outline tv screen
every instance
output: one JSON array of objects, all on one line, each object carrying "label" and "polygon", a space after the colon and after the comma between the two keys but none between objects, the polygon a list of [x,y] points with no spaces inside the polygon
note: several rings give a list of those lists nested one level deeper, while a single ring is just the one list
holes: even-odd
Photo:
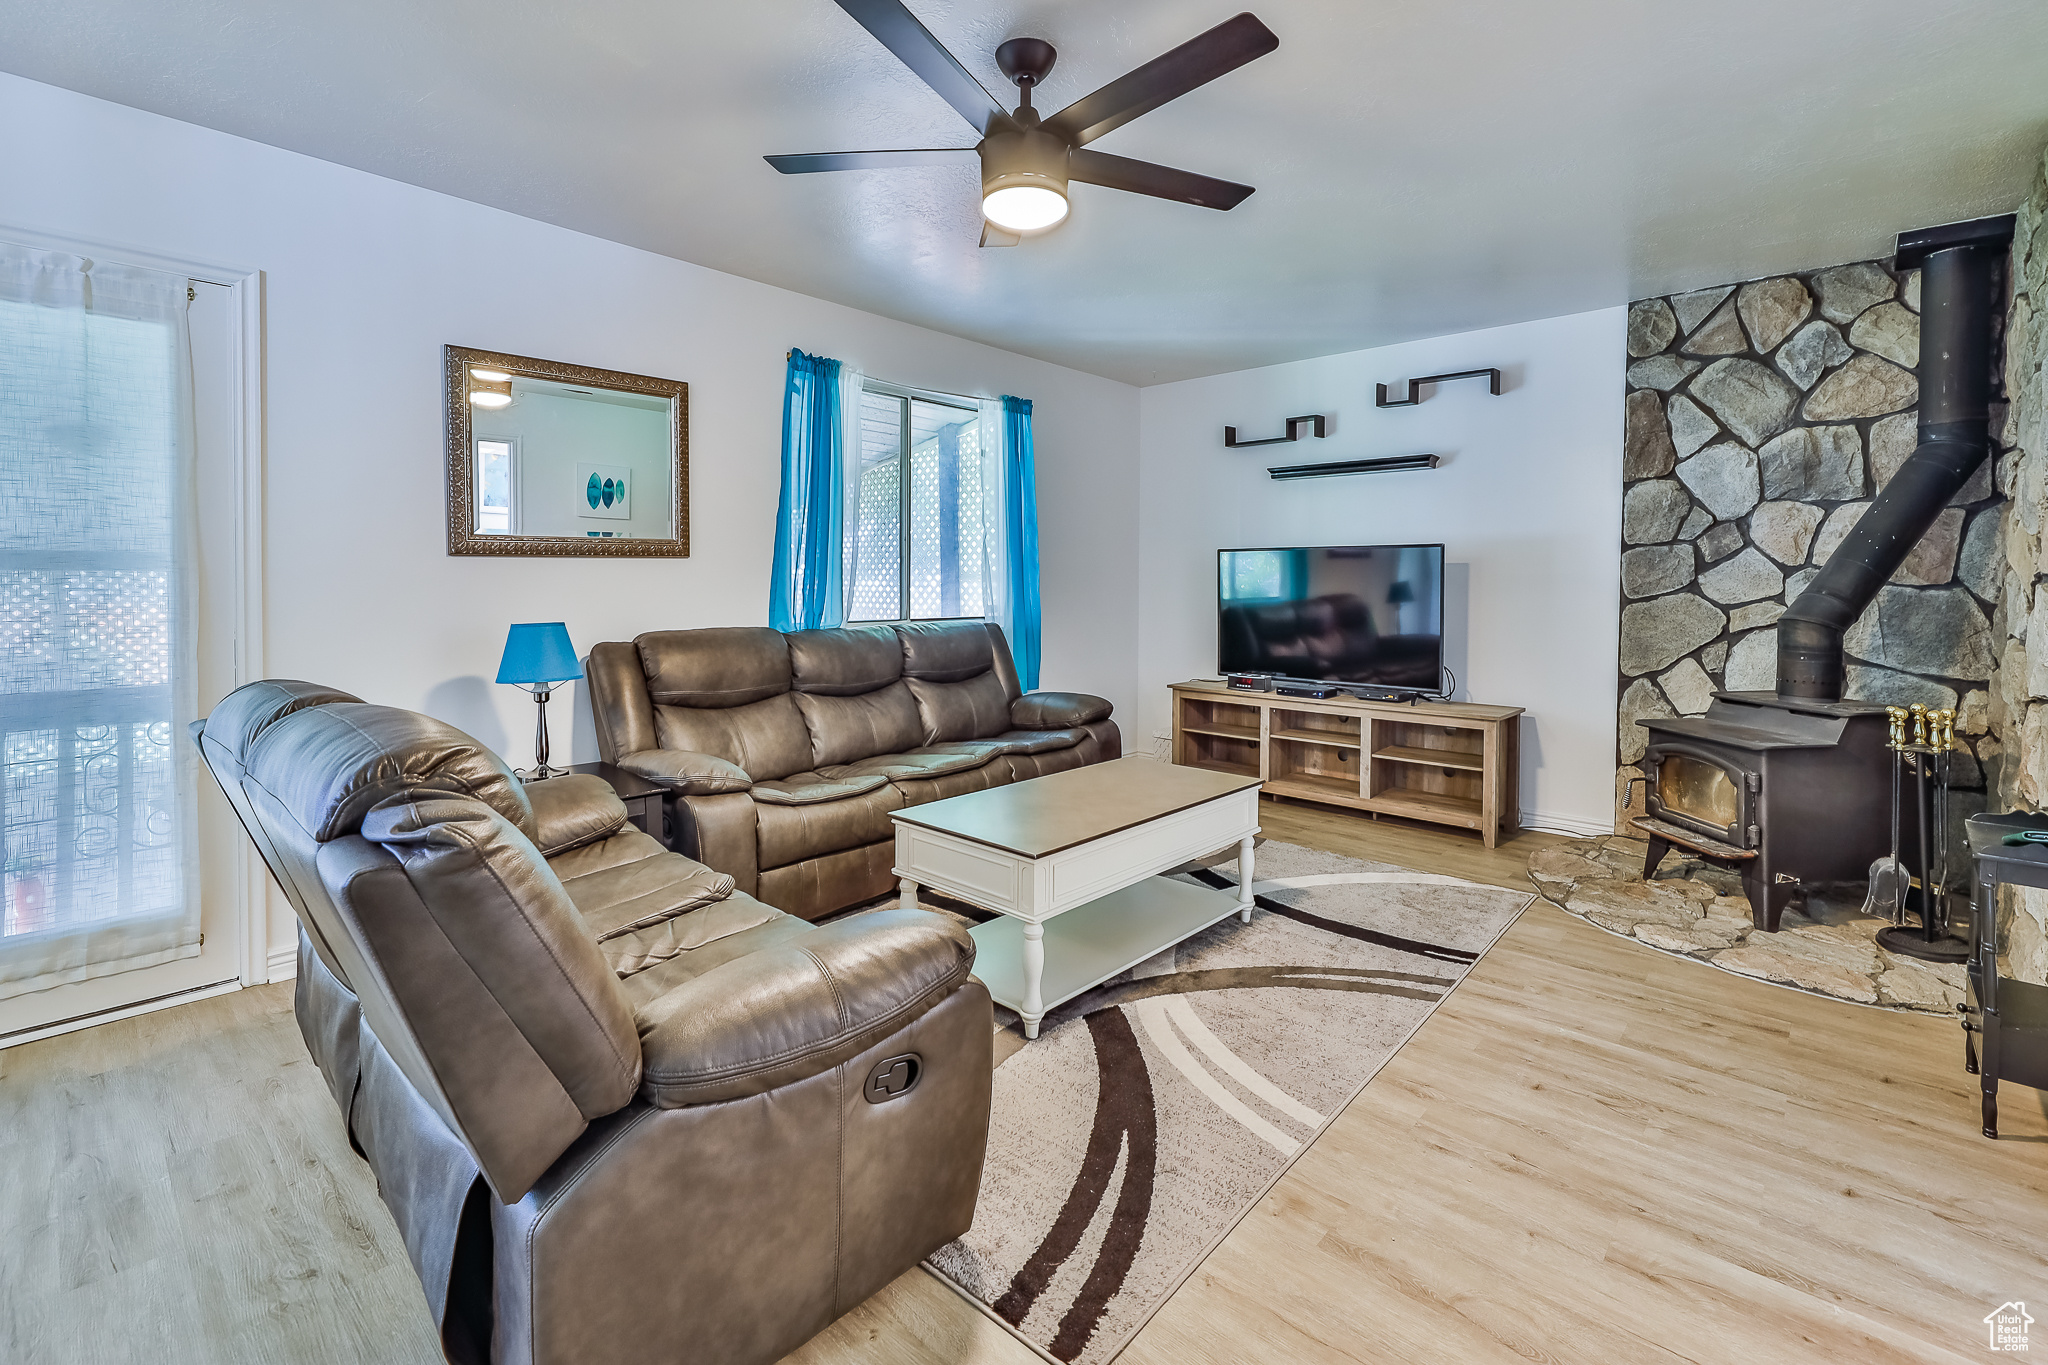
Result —
[{"label": "tv screen", "polygon": [[1219,672],[1269,672],[1283,677],[1438,692],[1442,685],[1443,545],[1433,544],[1219,550]]}]

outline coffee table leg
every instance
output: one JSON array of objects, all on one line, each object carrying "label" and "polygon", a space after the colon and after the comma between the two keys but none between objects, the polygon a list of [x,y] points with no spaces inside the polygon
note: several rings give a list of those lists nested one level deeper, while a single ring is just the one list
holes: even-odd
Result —
[{"label": "coffee table leg", "polygon": [[1254,904],[1252,887],[1254,876],[1254,839],[1249,835],[1240,840],[1238,858],[1240,919],[1245,925],[1251,922]]},{"label": "coffee table leg", "polygon": [[1043,924],[1026,922],[1023,927],[1023,943],[1022,960],[1024,984],[1021,1014],[1026,1039],[1036,1039],[1039,1035],[1039,1027],[1044,1013],[1042,995],[1042,979],[1044,963]]},{"label": "coffee table leg", "polygon": [[918,889],[918,883],[908,878],[899,880],[899,908],[903,909],[912,910],[919,908],[917,893]]}]

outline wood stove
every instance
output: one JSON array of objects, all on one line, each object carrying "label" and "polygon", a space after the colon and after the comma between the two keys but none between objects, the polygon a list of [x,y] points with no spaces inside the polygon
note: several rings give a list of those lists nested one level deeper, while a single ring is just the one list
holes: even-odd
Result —
[{"label": "wood stove", "polygon": [[1646,876],[1673,845],[1687,847],[1712,862],[1741,871],[1755,926],[1775,933],[1786,905],[1802,886],[1863,879],[1871,862],[1889,850],[1891,767],[1885,709],[1881,704],[1781,698],[1770,692],[1719,692],[1703,718],[1643,720],[1649,736],[1644,762],[1647,817],[1637,825],[1650,841]]},{"label": "wood stove", "polygon": [[[1672,845],[1685,846],[1718,865],[1741,870],[1756,926],[1776,932],[1785,905],[1800,886],[1862,879],[1875,859],[1889,850],[1892,767],[1883,705],[1841,700],[1847,680],[1844,636],[1954,496],[1990,455],[1989,416],[1995,361],[1997,284],[2016,219],[2006,215],[1899,234],[1894,265],[1922,270],[1918,445],[1776,623],[1777,685],[1774,692],[1719,692],[1703,718],[1647,720],[1648,813],[1630,822],[1649,838],[1646,878]],[[1902,841],[1925,874],[1917,783],[1911,816],[1902,820]],[[1929,924],[1926,947],[1885,945],[1938,961],[1946,956]]]}]

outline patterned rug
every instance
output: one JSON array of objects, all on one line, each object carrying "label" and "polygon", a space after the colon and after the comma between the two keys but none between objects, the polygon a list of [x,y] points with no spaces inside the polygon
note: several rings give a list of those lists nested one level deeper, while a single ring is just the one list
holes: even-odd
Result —
[{"label": "patterned rug", "polygon": [[[1257,912],[1248,926],[1233,917],[1051,1012],[1037,1041],[1022,1044],[1014,1015],[998,1006],[1000,1037],[989,1153],[972,1231],[931,1257],[926,1265],[1049,1358],[1088,1365],[1108,1362],[1414,1031],[1534,896],[1268,841],[1256,853]],[[1233,860],[1183,877],[1235,893]]]}]

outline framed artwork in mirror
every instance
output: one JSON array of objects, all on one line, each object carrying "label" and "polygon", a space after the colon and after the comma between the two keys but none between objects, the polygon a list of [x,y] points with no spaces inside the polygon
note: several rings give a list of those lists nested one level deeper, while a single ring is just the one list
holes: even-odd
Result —
[{"label": "framed artwork in mirror", "polygon": [[688,453],[688,385],[676,381],[451,345],[444,348],[448,554],[565,557],[687,557],[689,553]]}]

